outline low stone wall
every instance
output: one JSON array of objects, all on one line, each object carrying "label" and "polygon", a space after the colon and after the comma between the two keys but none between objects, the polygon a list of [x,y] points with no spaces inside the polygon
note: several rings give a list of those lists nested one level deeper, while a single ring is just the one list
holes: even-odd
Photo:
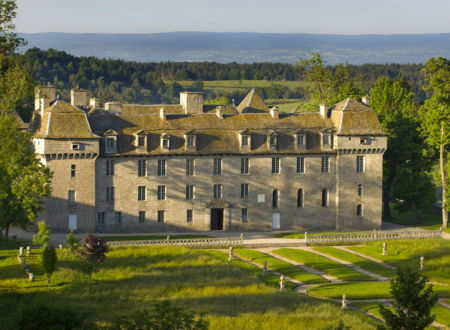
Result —
[{"label": "low stone wall", "polygon": [[111,241],[107,242],[108,247],[123,246],[174,246],[197,247],[205,247],[220,248],[234,246],[238,246],[243,245],[243,236],[236,238],[207,238],[177,239],[155,240],[144,240],[122,241]]}]

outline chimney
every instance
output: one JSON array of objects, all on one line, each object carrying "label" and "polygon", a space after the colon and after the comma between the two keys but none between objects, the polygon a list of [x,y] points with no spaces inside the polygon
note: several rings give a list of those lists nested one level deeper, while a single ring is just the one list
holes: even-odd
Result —
[{"label": "chimney", "polygon": [[106,110],[118,113],[121,113],[122,111],[122,104],[118,102],[107,102],[104,104],[105,110]]},{"label": "chimney", "polygon": [[75,89],[71,89],[70,93],[71,95],[71,105],[75,107],[79,107],[78,106],[82,107],[86,107],[87,105],[87,91],[76,88]]},{"label": "chimney", "polygon": [[164,107],[161,107],[160,110],[160,116],[161,120],[166,120],[166,112]]},{"label": "chimney", "polygon": [[273,119],[279,119],[279,111],[278,107],[275,106],[271,108],[270,111],[270,115],[271,115]]},{"label": "chimney", "polygon": [[100,107],[100,100],[96,98],[90,98],[90,100],[89,104],[91,108],[95,109]]},{"label": "chimney", "polygon": [[53,86],[47,85],[49,86],[39,86],[35,88],[35,111],[40,111],[41,118],[43,117],[44,111],[44,110],[50,106],[50,102],[56,99],[56,88]]},{"label": "chimney", "polygon": [[326,119],[327,117],[327,113],[328,107],[325,103],[321,103],[320,106],[320,114],[322,117],[322,118]]},{"label": "chimney", "polygon": [[185,92],[185,91],[180,93],[180,104],[185,112],[185,114],[199,114],[203,113],[203,93],[201,92]]},{"label": "chimney", "polygon": [[219,119],[223,119],[223,110],[222,106],[218,106],[216,109],[216,115]]},{"label": "chimney", "polygon": [[367,96],[363,96],[361,99],[363,104],[367,105],[368,107],[369,105],[369,97]]}]

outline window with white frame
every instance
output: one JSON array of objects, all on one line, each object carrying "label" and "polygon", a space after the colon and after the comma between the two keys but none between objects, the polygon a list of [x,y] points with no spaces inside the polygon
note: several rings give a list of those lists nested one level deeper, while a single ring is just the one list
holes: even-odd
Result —
[{"label": "window with white frame", "polygon": [[222,198],[222,185],[220,184],[214,184],[213,189],[213,197],[216,199],[218,199]]},{"label": "window with white frame", "polygon": [[166,186],[158,186],[157,191],[157,199],[160,200],[165,200],[166,198]]},{"label": "window with white frame", "polygon": [[147,167],[147,163],[146,160],[140,159],[142,160],[138,160],[138,176],[142,177],[145,176],[146,176]]},{"label": "window with white frame", "polygon": [[297,137],[297,146],[304,146],[305,142],[305,135],[303,134],[298,134]]},{"label": "window with white frame", "polygon": [[139,216],[138,220],[140,223],[144,223],[146,220],[146,212],[144,211],[139,211]]},{"label": "window with white frame", "polygon": [[297,165],[296,172],[299,173],[303,173],[301,174],[305,173],[305,158],[303,157],[297,157]]},{"label": "window with white frame", "polygon": [[190,200],[194,198],[194,186],[192,185],[186,185],[186,200]]},{"label": "window with white frame", "polygon": [[243,157],[245,158],[241,158],[241,174],[243,175],[245,175],[249,174],[249,158]]},{"label": "window with white frame", "polygon": [[105,224],[105,212],[98,212],[97,215],[97,224]]},{"label": "window with white frame", "polygon": [[272,157],[272,174],[279,174],[280,172],[280,158],[278,157]]},{"label": "window with white frame", "polygon": [[356,156],[356,172],[360,173],[364,172],[364,156]]},{"label": "window with white frame", "polygon": [[165,221],[165,211],[163,210],[158,210],[157,213],[157,222],[162,223]]},{"label": "window with white frame", "polygon": [[194,136],[192,135],[187,135],[187,146],[190,147],[194,147]]},{"label": "window with white frame", "polygon": [[113,176],[114,174],[114,160],[106,160],[106,175],[109,176]]},{"label": "window with white frame", "polygon": [[214,175],[221,175],[222,173],[222,159],[220,158],[214,158],[214,163],[213,167]]},{"label": "window with white frame", "polygon": [[138,189],[138,201],[145,201],[146,199],[146,187],[144,186],[139,186]]},{"label": "window with white frame", "polygon": [[241,199],[246,199],[248,198],[249,184],[243,183],[245,184],[241,184]]},{"label": "window with white frame", "polygon": [[70,204],[74,204],[76,201],[76,194],[75,190],[68,190],[68,203]]},{"label": "window with white frame", "polygon": [[241,211],[241,220],[244,221],[248,221],[248,209],[246,208],[242,208]]},{"label": "window with white frame", "polygon": [[327,156],[323,156],[321,159],[321,172],[324,173],[328,173],[329,171],[329,157]]},{"label": "window with white frame", "polygon": [[115,191],[114,187],[106,187],[106,201],[114,201],[114,195]]},{"label": "window with white frame", "polygon": [[192,209],[188,209],[186,213],[186,222],[193,222],[193,211]]},{"label": "window with white frame", "polygon": [[187,158],[186,161],[186,176],[190,176],[194,175],[194,159],[190,158]]},{"label": "window with white frame", "polygon": [[158,163],[157,172],[158,176],[165,176],[166,174],[166,160],[160,159],[159,158]]}]

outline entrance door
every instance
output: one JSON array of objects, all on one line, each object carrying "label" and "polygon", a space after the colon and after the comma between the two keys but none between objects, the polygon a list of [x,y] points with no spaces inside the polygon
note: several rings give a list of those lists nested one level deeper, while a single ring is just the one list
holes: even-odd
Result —
[{"label": "entrance door", "polygon": [[280,229],[280,213],[273,213],[272,216],[272,229]]},{"label": "entrance door", "polygon": [[77,229],[77,215],[69,215],[69,230],[73,230],[76,231]]},{"label": "entrance door", "polygon": [[223,219],[224,209],[222,208],[212,208],[211,211],[211,230],[223,230]]}]

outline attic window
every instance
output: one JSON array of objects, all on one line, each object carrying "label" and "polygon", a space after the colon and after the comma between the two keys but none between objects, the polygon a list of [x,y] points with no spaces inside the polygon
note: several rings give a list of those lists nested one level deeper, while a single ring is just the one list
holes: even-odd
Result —
[{"label": "attic window", "polygon": [[189,147],[193,147],[194,145],[194,136],[190,135],[188,135],[187,138],[187,146]]},{"label": "attic window", "polygon": [[138,139],[138,146],[140,147],[144,147],[145,145],[145,136],[139,136]]},{"label": "attic window", "polygon": [[76,143],[72,143],[72,150],[80,150],[80,144]]},{"label": "attic window", "polygon": [[113,138],[107,138],[106,141],[106,146],[108,150],[114,149],[114,145],[115,139]]},{"label": "attic window", "polygon": [[328,134],[324,134],[323,137],[323,145],[329,145],[330,143],[330,135]]},{"label": "attic window", "polygon": [[168,135],[167,134],[163,134],[161,138],[161,148],[164,149],[169,149],[170,145],[170,139]]},{"label": "attic window", "polygon": [[299,146],[303,146],[305,141],[305,136],[302,134],[298,134],[297,137],[297,145]]},{"label": "attic window", "polygon": [[248,146],[248,136],[242,136],[242,146]]},{"label": "attic window", "polygon": [[267,139],[269,149],[274,150],[276,150],[277,146],[277,133],[273,131],[270,131],[268,137],[268,141]]}]

